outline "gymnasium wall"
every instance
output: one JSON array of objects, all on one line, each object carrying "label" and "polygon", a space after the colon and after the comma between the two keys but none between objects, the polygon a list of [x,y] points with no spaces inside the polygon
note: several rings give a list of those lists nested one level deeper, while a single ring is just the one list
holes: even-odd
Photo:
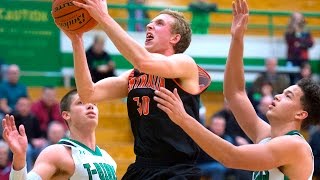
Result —
[{"label": "gymnasium wall", "polygon": [[[15,63],[19,65],[23,71],[27,72],[22,78],[23,82],[30,86],[38,86],[49,85],[62,86],[64,81],[61,72],[62,67],[72,67],[72,52],[68,40],[58,29],[54,24],[50,13],[51,9],[51,2],[30,1],[5,1],[0,3],[0,59],[3,59],[4,63],[10,64]],[[199,64],[217,64],[224,65],[229,45],[229,30],[225,29],[220,33],[213,33],[209,35],[201,36],[194,35],[192,44],[186,53],[192,56]],[[246,44],[245,61],[245,65],[258,65],[263,66],[263,61],[265,57],[275,56],[279,58],[281,66],[285,64],[285,48],[282,35],[276,36],[271,39],[265,35],[256,35],[248,33]],[[296,10],[299,6],[303,7],[303,11],[316,11],[319,6],[320,1],[316,0],[304,0],[290,1],[282,0],[281,3],[273,0],[264,1],[254,0],[249,1],[251,9],[261,9],[268,10],[270,6],[275,10]],[[112,43],[108,42],[106,50],[108,50],[117,64],[117,68],[122,69],[131,68],[131,65],[121,56]],[[312,67],[315,72],[319,72],[319,61],[320,57],[319,39],[316,39],[316,45],[310,51],[312,62]],[[180,5],[185,6],[191,1],[157,0],[149,0],[146,4],[153,5]],[[85,46],[87,47],[91,44],[93,34],[100,29],[97,26],[96,30],[85,34]],[[127,17],[127,11],[123,10],[110,10],[112,16]],[[215,1],[220,8],[230,8],[231,1]],[[217,17],[213,13],[214,21],[225,20],[231,23],[231,15],[225,15],[221,17]],[[145,37],[143,33],[138,34],[132,33],[130,34],[142,44]],[[126,3],[126,1],[120,0],[109,0],[108,3]]]}]

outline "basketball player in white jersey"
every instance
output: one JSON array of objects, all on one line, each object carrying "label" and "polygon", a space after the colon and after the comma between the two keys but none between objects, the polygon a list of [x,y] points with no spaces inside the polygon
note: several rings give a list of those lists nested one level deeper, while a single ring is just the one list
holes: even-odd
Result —
[{"label": "basketball player in white jersey", "polygon": [[59,143],[45,148],[40,154],[36,161],[32,170],[27,175],[26,166],[26,161],[27,139],[23,125],[20,126],[18,132],[13,116],[6,115],[2,122],[4,129],[3,136],[13,153],[13,167],[10,175],[10,179],[19,180],[63,179],[78,180],[111,180],[116,179],[116,163],[107,152],[96,146],[95,133],[95,129],[98,123],[98,109],[95,104],[88,103],[84,105],[80,100],[76,90],[71,90],[61,99],[60,106],[62,116],[65,120],[70,130],[70,137],[61,139]]},{"label": "basketball player in white jersey", "polygon": [[287,179],[302,180],[311,180],[313,172],[314,162],[311,148],[299,132],[302,126],[312,123],[319,123],[320,115],[320,86],[316,83],[308,79],[302,79],[295,85],[291,86],[284,90],[282,94],[276,95],[268,110],[267,115],[270,125],[258,117],[246,94],[243,63],[243,49],[244,33],[246,29],[249,14],[247,4],[245,0],[238,0],[233,5],[233,21],[231,29],[232,36],[226,68],[224,80],[224,95],[230,107],[238,122],[242,128],[255,144],[239,146],[235,146],[223,140],[209,131],[191,117],[185,113],[181,100],[176,90],[173,93],[166,89],[162,88],[156,94],[155,100],[159,102],[158,107],[167,113],[169,117],[187,133],[205,151],[211,156],[226,166],[231,168],[255,171],[252,178],[256,180],[283,180]]}]

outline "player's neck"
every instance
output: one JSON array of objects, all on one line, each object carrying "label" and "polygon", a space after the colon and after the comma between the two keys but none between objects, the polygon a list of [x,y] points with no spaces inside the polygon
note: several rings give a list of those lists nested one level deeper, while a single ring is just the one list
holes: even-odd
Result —
[{"label": "player's neck", "polygon": [[297,130],[300,131],[300,126],[296,124],[296,123],[292,121],[292,122],[283,123],[273,124],[270,122],[271,128],[271,137],[274,138],[280,136],[282,136],[289,132],[293,130]]},{"label": "player's neck", "polygon": [[95,150],[96,145],[96,141],[95,134],[94,132],[92,133],[70,133],[70,139],[73,139],[80,142],[88,147],[93,150]]}]

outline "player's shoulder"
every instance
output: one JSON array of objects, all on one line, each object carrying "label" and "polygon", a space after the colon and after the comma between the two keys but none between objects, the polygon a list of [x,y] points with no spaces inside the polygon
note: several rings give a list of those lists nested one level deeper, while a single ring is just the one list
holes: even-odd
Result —
[{"label": "player's shoulder", "polygon": [[70,148],[65,146],[61,144],[55,144],[47,147],[43,150],[41,152],[38,157],[37,161],[50,163],[55,164],[58,166],[61,166],[61,164],[68,164],[73,163],[73,161]]},{"label": "player's shoulder", "polygon": [[196,62],[194,60],[190,55],[182,53],[177,53],[179,54],[174,54],[169,57],[177,59],[191,62]]},{"label": "player's shoulder", "polygon": [[303,136],[297,134],[295,135],[285,135],[274,138],[272,138],[270,142],[281,147],[284,147],[292,150],[294,149],[297,153],[298,151],[305,152],[310,150],[310,147],[306,140],[303,137]]},{"label": "player's shoulder", "polygon": [[51,145],[47,147],[43,150],[42,150],[41,154],[47,155],[54,154],[56,155],[54,156],[58,155],[62,155],[67,156],[65,155],[70,154],[70,148],[67,147],[62,144],[55,144]]}]

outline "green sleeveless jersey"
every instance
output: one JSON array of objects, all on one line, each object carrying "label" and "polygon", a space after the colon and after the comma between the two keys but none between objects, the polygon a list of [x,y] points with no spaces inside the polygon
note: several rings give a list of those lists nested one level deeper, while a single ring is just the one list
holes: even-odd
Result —
[{"label": "green sleeveless jersey", "polygon": [[[254,172],[252,178],[252,180],[289,180],[289,178],[282,173],[278,168],[274,168],[270,170]],[[303,136],[296,130],[294,130],[289,132],[285,135],[297,135],[303,138]],[[270,136],[269,138],[266,138],[260,141],[259,144],[264,144],[270,141],[271,140]],[[312,180],[313,173],[313,169],[312,172],[309,177],[308,180]],[[311,146],[310,149],[310,150],[312,154]]]},{"label": "green sleeveless jersey", "polygon": [[85,145],[75,140],[67,138],[63,138],[57,143],[71,148],[72,155],[75,165],[75,169],[74,173],[69,180],[116,180],[116,163],[109,154],[105,151],[96,146],[95,151],[94,151]]}]

